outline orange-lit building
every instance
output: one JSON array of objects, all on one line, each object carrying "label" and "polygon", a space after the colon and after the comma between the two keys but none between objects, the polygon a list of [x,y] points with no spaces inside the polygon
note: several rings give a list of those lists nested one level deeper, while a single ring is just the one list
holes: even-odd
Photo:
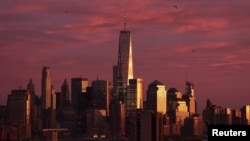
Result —
[{"label": "orange-lit building", "polygon": [[7,128],[13,128],[13,133],[10,133],[14,139],[15,138],[26,139],[31,138],[31,95],[29,91],[30,90],[25,90],[20,89],[16,90],[12,90],[11,94],[8,95],[7,104],[7,111],[6,118],[8,124],[9,122],[9,127]]},{"label": "orange-lit building", "polygon": [[147,110],[153,110],[151,111],[162,113],[163,115],[166,114],[167,108],[167,97],[166,86],[161,82],[157,80],[156,80],[152,82],[148,85],[147,94],[146,92],[147,98]]},{"label": "orange-lit building", "polygon": [[127,86],[125,99],[124,102],[125,100],[126,116],[127,116],[132,113],[132,114],[137,112],[135,111],[138,109],[143,109],[143,80],[139,78],[135,79],[130,79],[129,81],[129,85]]}]

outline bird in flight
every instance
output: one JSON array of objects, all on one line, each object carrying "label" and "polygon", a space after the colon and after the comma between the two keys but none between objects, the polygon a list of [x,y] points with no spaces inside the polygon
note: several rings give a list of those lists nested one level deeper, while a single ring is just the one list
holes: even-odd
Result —
[{"label": "bird in flight", "polygon": [[176,9],[178,9],[178,7],[176,5],[172,6]]}]

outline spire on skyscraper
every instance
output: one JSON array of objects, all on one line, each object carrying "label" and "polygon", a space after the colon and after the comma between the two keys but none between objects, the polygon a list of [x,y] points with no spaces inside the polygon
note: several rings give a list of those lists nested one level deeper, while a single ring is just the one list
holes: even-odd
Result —
[{"label": "spire on skyscraper", "polygon": [[117,65],[113,66],[113,96],[115,95],[119,97],[123,101],[125,93],[125,89],[126,87],[129,83],[129,79],[133,79],[133,64],[132,49],[131,32],[127,30],[126,29],[127,19],[126,15],[126,11],[125,2],[124,3],[124,16],[123,18],[124,30],[120,31],[119,40],[118,57],[118,61]]},{"label": "spire on skyscraper", "polygon": [[126,31],[127,18],[126,11],[127,13],[126,8],[126,3],[124,1],[124,8],[123,15],[124,13],[123,17],[124,31]]}]

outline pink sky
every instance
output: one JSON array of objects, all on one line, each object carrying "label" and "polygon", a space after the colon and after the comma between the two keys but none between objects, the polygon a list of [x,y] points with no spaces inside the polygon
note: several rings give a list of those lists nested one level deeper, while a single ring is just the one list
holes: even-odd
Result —
[{"label": "pink sky", "polygon": [[127,28],[132,34],[134,73],[136,78],[143,78],[145,91],[149,83],[158,80],[164,83],[168,89],[174,87],[184,94],[186,73],[189,81],[193,82],[195,86],[195,96],[198,102],[198,110],[201,111],[205,106],[206,99],[210,98],[213,103],[224,107],[239,108],[250,103],[249,93],[250,87],[250,2],[246,0],[220,0],[216,1],[200,0],[126,0],[122,1],[112,0],[42,0],[38,1],[28,0],[17,1],[11,0],[1,0],[0,5],[0,67],[1,75],[0,84],[1,104],[6,104],[7,96],[13,89],[18,89],[20,85],[25,89],[30,78],[34,81],[37,95],[40,95],[42,66],[50,66],[52,75],[52,83],[58,92],[65,78],[70,82],[71,77],[84,77],[89,79],[89,85],[98,75],[99,79],[112,80],[112,68],[117,62],[117,55],[119,31],[123,29],[123,11],[126,4]]}]

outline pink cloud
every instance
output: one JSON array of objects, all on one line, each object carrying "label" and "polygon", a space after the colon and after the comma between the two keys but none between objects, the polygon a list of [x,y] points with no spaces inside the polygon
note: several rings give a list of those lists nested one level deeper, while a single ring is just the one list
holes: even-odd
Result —
[{"label": "pink cloud", "polygon": [[[181,90],[184,89],[185,77],[185,72],[189,72],[189,78],[194,81],[197,89],[197,98],[203,103],[208,95],[212,100],[216,99],[216,95],[210,93],[223,94],[231,93],[231,91],[238,91],[242,92],[249,91],[248,87],[241,88],[249,84],[247,80],[242,80],[242,78],[249,78],[249,54],[250,20],[248,16],[250,6],[248,1],[242,0],[236,3],[233,0],[212,2],[213,1],[185,1],[181,0],[153,1],[149,0],[143,1],[136,0],[134,1],[127,1],[126,13],[127,19],[127,29],[131,31],[132,35],[135,74],[145,80],[145,89],[151,80],[159,79],[168,85],[168,87],[176,87]],[[117,55],[119,31],[123,29],[123,20],[124,2],[112,0],[108,1],[91,0],[87,2],[79,0],[68,1],[64,0],[46,0],[34,2],[28,1],[18,2],[3,0],[0,5],[0,47],[0,62],[1,70],[3,75],[0,81],[0,87],[1,93],[5,94],[9,93],[11,89],[16,88],[15,80],[20,80],[21,85],[25,86],[31,76],[34,80],[37,86],[38,96],[40,93],[40,88],[41,70],[42,66],[47,65],[51,67],[53,76],[53,82],[56,88],[59,89],[65,77],[69,78],[82,75],[92,80],[98,75],[103,78],[108,79],[112,79],[112,67],[117,61]],[[241,101],[244,102],[245,94],[241,94]],[[226,101],[222,99],[214,102],[221,102]],[[172,6],[177,5],[177,9]],[[236,84],[233,81],[240,82]]]}]

